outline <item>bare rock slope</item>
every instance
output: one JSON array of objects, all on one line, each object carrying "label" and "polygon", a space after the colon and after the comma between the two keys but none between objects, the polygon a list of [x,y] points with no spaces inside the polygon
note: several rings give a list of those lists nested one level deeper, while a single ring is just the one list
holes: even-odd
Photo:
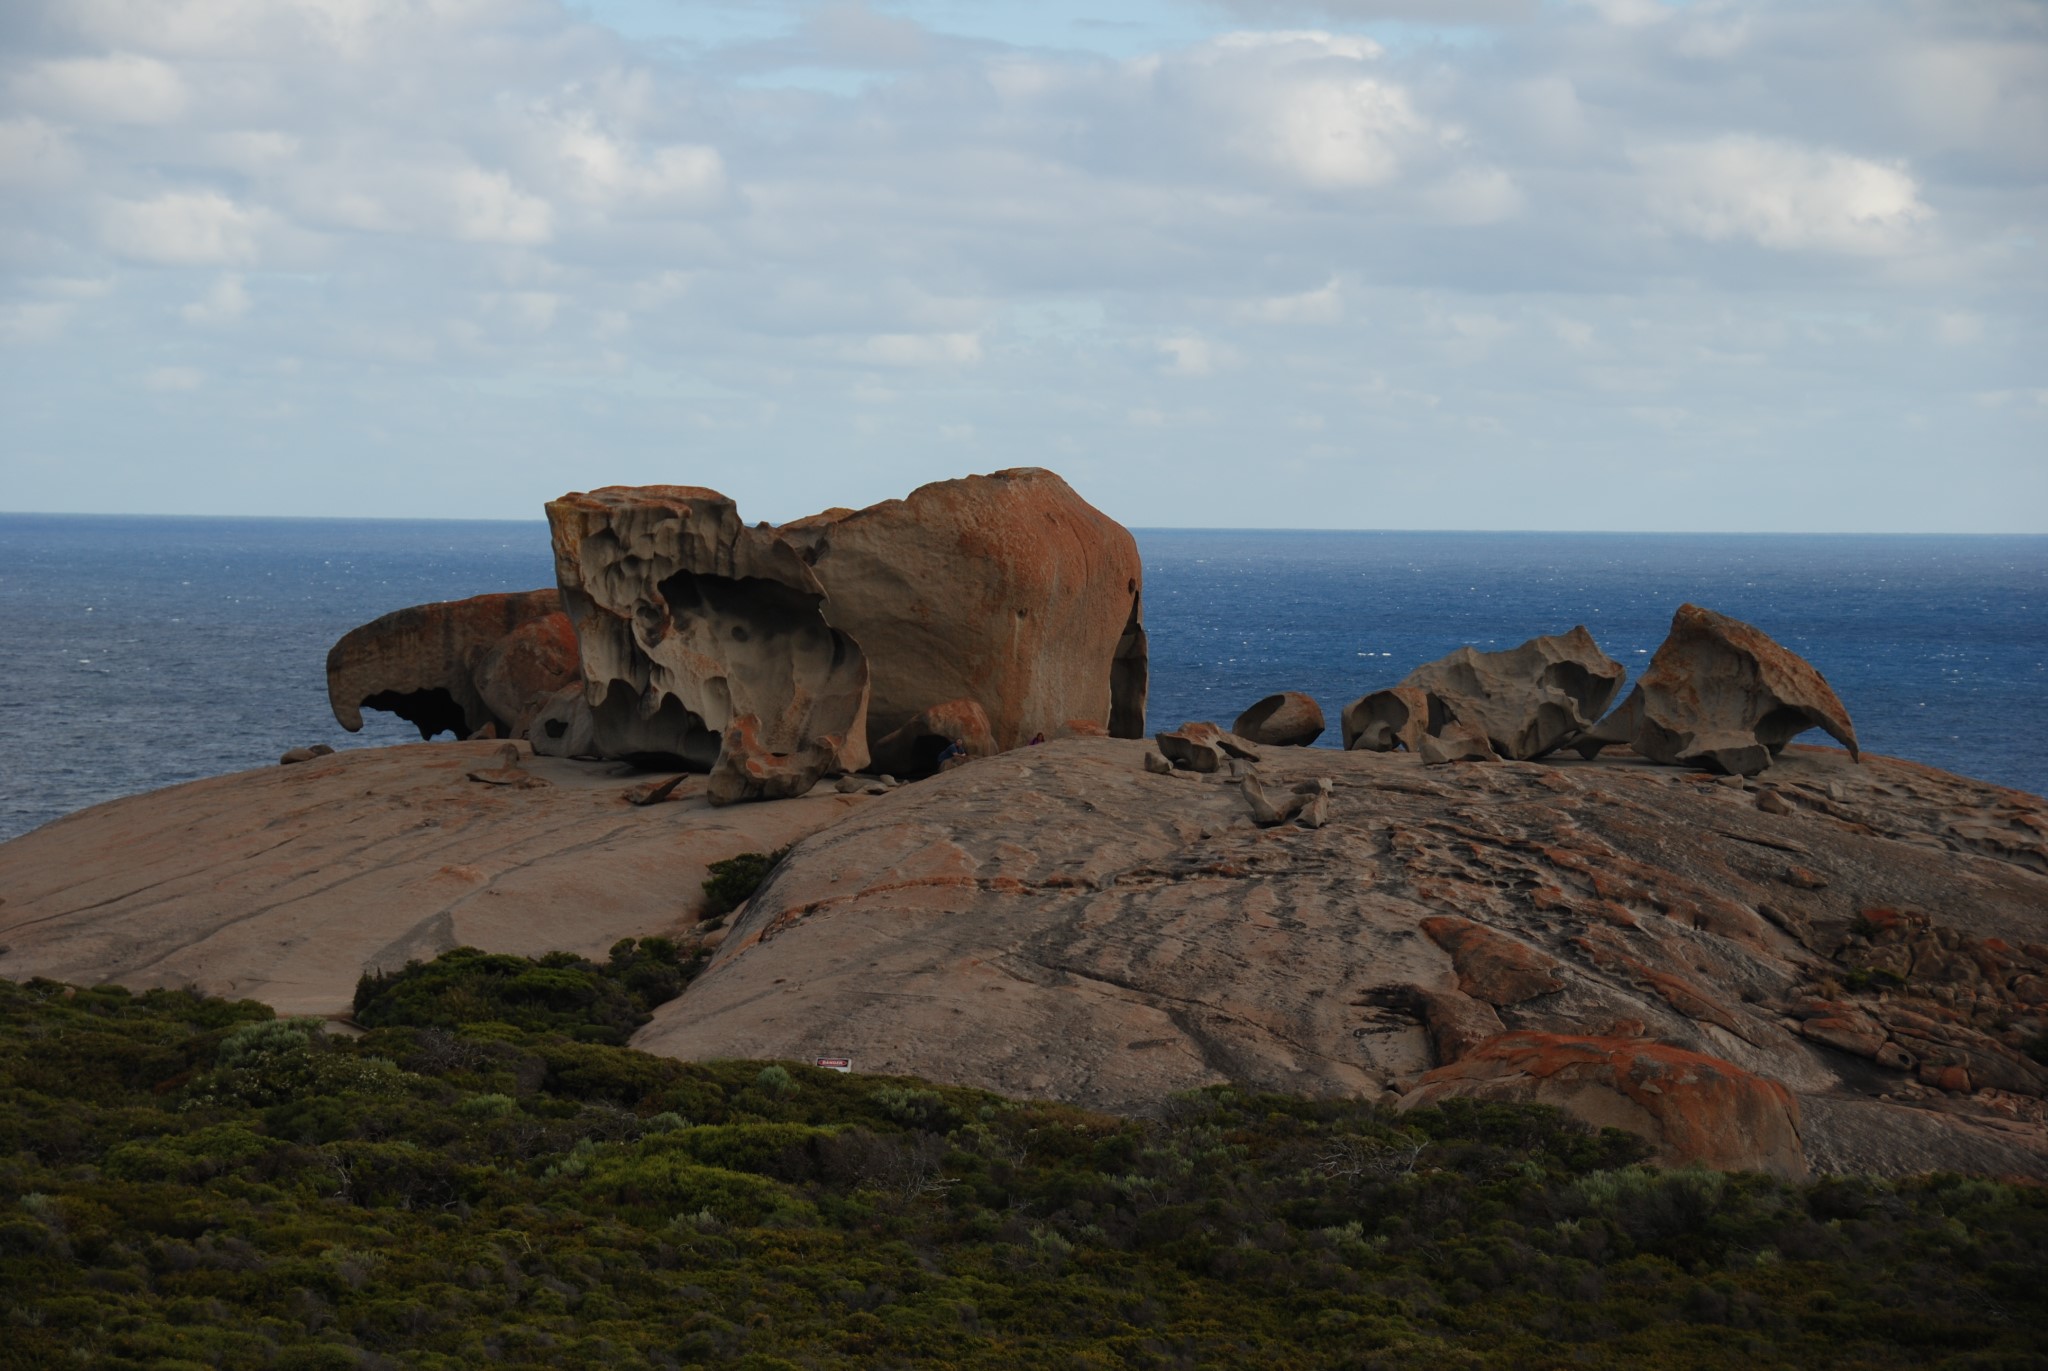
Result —
[{"label": "bare rock slope", "polygon": [[1257,765],[1268,791],[1329,778],[1322,826],[1255,826],[1241,784],[1145,769],[1143,743],[1076,739],[978,761],[887,797],[802,842],[743,911],[709,971],[637,1038],[650,1051],[696,1058],[852,1055],[861,1070],[906,1072],[1120,1110],[1146,1110],[1172,1090],[1229,1080],[1285,1090],[1381,1095],[1409,1106],[1455,1094],[1543,1100],[1650,1136],[1666,1159],[1773,1170],[1954,1168],[2048,1177],[2047,1070],[2023,1050],[2048,1009],[2048,802],[1904,763],[1792,746],[1762,785],[1654,767],[1634,757],[1425,767],[1410,753],[1271,751]]},{"label": "bare rock slope", "polygon": [[717,811],[706,804],[703,777],[683,777],[668,803],[639,807],[624,798],[635,782],[612,765],[542,758],[502,767],[500,743],[455,743],[344,751],[294,765],[211,778],[86,809],[0,846],[0,976],[148,986],[195,986],[211,993],[260,999],[290,1014],[344,1014],[359,975],[463,945],[533,955],[556,948],[601,956],[619,937],[679,933],[694,924],[708,864],[749,851],[772,851],[871,802],[861,795],[831,795]]}]

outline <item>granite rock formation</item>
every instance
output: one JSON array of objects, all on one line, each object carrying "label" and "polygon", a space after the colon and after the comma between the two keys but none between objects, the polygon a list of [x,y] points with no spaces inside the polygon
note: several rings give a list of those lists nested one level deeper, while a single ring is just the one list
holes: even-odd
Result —
[{"label": "granite rock formation", "polygon": [[[595,743],[603,755],[710,771],[742,718],[750,755],[732,762],[728,775],[771,756],[797,757],[818,776],[859,769],[867,763],[868,658],[854,638],[825,621],[825,590],[806,559],[772,528],[744,526],[732,501],[714,491],[682,486],[612,487],[564,496],[547,504],[563,606],[574,621]],[[795,787],[787,776],[771,788]]]},{"label": "granite rock formation", "polygon": [[328,692],[334,716],[350,732],[361,731],[363,708],[391,711],[417,727],[423,740],[447,731],[462,739],[489,728],[505,738],[524,730],[544,697],[573,683],[577,674],[576,640],[556,590],[547,590],[489,595],[400,609],[350,631],[333,646],[327,658]]},{"label": "granite rock formation", "polygon": [[2048,1070],[2027,1053],[2048,1024],[2048,802],[1909,764],[1788,747],[1765,790],[1625,757],[1431,769],[1408,753],[1266,750],[1256,767],[1268,798],[1330,778],[1322,826],[1260,826],[1239,783],[1146,767],[1144,743],[1078,739],[1012,753],[899,790],[799,844],[738,917],[709,971],[637,1039],[646,1049],[690,1057],[808,1057],[828,1042],[874,1071],[901,1071],[1122,1110],[1149,1110],[1171,1091],[1227,1080],[1279,1090],[1397,1096],[1411,1107],[1452,1094],[1540,1100],[1645,1134],[1665,1159],[1780,1171],[1952,1169],[2048,1177]]},{"label": "granite rock formation", "polygon": [[1607,745],[1626,744],[1640,755],[1665,764],[1695,766],[1743,776],[1759,774],[1794,736],[1819,727],[1858,756],[1858,744],[1847,710],[1817,670],[1756,627],[1688,603],[1675,613],[1670,632],[1624,704],[1577,743],[1580,753],[1591,756]]},{"label": "granite rock formation", "polygon": [[902,729],[924,710],[951,700],[973,701],[984,711],[995,747],[1007,750],[1056,733],[1071,720],[1090,721],[1121,737],[1141,737],[1149,667],[1142,617],[1142,565],[1129,532],[1085,502],[1055,473],[1027,468],[928,484],[906,496],[856,511],[835,510],[792,522],[775,532],[799,552],[826,592],[822,612],[829,623],[859,645],[872,669],[869,742]]},{"label": "granite rock formation", "polygon": [[1232,732],[1254,743],[1272,746],[1310,746],[1326,729],[1326,720],[1320,705],[1311,697],[1301,692],[1287,691],[1264,697],[1239,715],[1231,728]]},{"label": "granite rock formation", "polygon": [[[1430,708],[1426,733],[1440,735],[1451,720],[1469,727],[1499,756],[1520,760],[1536,759],[1576,740],[1599,720],[1620,690],[1626,670],[1602,651],[1582,625],[1565,634],[1540,636],[1504,652],[1481,652],[1469,646],[1413,670],[1399,685],[1424,694]],[[1382,723],[1373,735],[1376,740],[1399,736],[1410,721],[1394,722],[1396,704],[1414,714],[1413,698],[1379,691],[1353,705],[1361,726],[1346,746],[1358,746],[1368,720]]]},{"label": "granite rock formation", "polygon": [[[0,845],[0,976],[20,980],[39,975],[88,984],[183,988],[265,1001],[284,1014],[346,1016],[358,976],[465,945],[535,956],[558,948],[601,959],[622,936],[686,936],[696,923],[709,864],[750,852],[774,851],[873,802],[867,796],[832,794],[725,810],[708,805],[703,775],[677,776],[666,802],[637,808],[628,797],[637,777],[619,765],[527,756],[503,768],[503,742],[441,743],[344,750],[303,763],[206,779],[89,808]],[[511,785],[473,783],[467,774],[509,770]]]}]

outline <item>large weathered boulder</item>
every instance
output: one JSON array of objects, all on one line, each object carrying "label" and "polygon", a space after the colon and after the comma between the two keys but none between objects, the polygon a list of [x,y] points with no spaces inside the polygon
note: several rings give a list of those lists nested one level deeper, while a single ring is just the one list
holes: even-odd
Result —
[{"label": "large weathered boulder", "polygon": [[715,766],[735,720],[751,718],[747,736],[762,755],[801,756],[822,775],[866,765],[870,667],[860,644],[824,617],[825,589],[800,551],[772,528],[743,525],[732,501],[714,491],[684,486],[612,487],[564,496],[547,504],[563,606],[576,624],[585,694],[597,747],[607,756],[649,761],[670,760],[703,772]]},{"label": "large weathered boulder", "polygon": [[[1602,652],[1583,625],[1565,634],[1538,636],[1509,651],[1481,652],[1469,645],[1412,671],[1400,685],[1424,692],[1431,702],[1431,734],[1441,733],[1439,714],[1479,732],[1499,756],[1521,760],[1539,758],[1573,741],[1598,721],[1619,691],[1626,669]],[[1371,712],[1361,700],[1356,707],[1363,714]]]},{"label": "large weathered boulder", "polygon": [[1658,1159],[1670,1164],[1695,1163],[1726,1170],[1761,1171],[1793,1179],[1808,1175],[1797,1102],[1783,1084],[1759,1077],[1721,1058],[1637,1039],[1511,1031],[1481,1043],[1451,1064],[1433,1070],[1400,1102],[1403,1109],[1437,1104],[1452,1096],[1550,1104],[1596,1127],[1620,1127],[1644,1137],[1656,1147]]},{"label": "large weathered boulder", "polygon": [[1818,727],[1843,744],[1853,757],[1860,755],[1849,713],[1819,671],[1755,627],[1690,603],[1676,611],[1669,634],[1624,704],[1576,743],[1578,752],[1588,757],[1617,742],[1658,763],[1704,767],[1729,774],[1752,775],[1762,771],[1794,736]]},{"label": "large weathered boulder", "polygon": [[1325,731],[1326,723],[1322,708],[1313,698],[1301,692],[1289,691],[1264,697],[1241,714],[1232,725],[1231,732],[1254,743],[1273,746],[1310,746]]},{"label": "large weathered boulder", "polygon": [[350,732],[361,731],[363,708],[390,711],[416,726],[424,740],[449,731],[461,739],[493,725],[501,737],[521,731],[540,698],[575,681],[577,668],[574,633],[555,589],[517,593],[491,594],[400,609],[350,631],[333,646],[327,657],[328,696],[336,719]]},{"label": "large weathered boulder", "polygon": [[902,728],[926,708],[952,700],[971,700],[983,709],[997,748],[1013,749],[1076,720],[1096,722],[1119,737],[1142,737],[1148,661],[1142,618],[1142,564],[1130,532],[1088,504],[1053,472],[1028,467],[928,484],[906,496],[857,511],[834,510],[784,525],[776,534],[798,549],[824,591],[823,616],[858,645],[869,663],[872,684],[868,720],[870,743]]}]

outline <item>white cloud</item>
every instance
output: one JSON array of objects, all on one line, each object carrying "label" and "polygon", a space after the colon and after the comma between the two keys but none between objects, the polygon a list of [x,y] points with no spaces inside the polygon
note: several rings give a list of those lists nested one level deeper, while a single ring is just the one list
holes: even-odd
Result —
[{"label": "white cloud", "polygon": [[147,200],[115,200],[102,214],[102,238],[111,250],[130,259],[173,265],[220,265],[248,262],[257,255],[259,239],[268,217],[264,211],[245,208],[216,190],[169,192]]},{"label": "white cloud", "polygon": [[548,242],[552,235],[553,211],[547,201],[518,189],[505,172],[469,167],[456,172],[447,191],[454,233],[466,241],[521,245],[534,245]]},{"label": "white cloud", "polygon": [[144,375],[143,383],[147,389],[160,393],[188,392],[199,388],[206,379],[202,371],[186,366],[164,366],[151,369]]},{"label": "white cloud", "polygon": [[[1515,0],[1219,0],[1180,7],[1148,50],[1125,28],[1096,51],[1002,40],[993,8],[927,4],[658,5],[673,42],[641,42],[603,27],[621,0],[14,0],[0,13],[0,247],[15,392],[82,394],[102,376],[198,378],[206,404],[129,407],[192,425],[163,441],[120,412],[7,403],[23,450],[166,451],[161,468],[127,469],[135,500],[230,488],[282,510],[308,481],[260,458],[253,433],[366,465],[350,512],[378,512],[379,490],[521,515],[566,479],[556,454],[574,445],[611,453],[602,480],[675,479],[672,433],[693,434],[688,473],[769,508],[805,489],[857,503],[960,469],[1056,459],[1105,509],[1151,523],[1215,520],[1188,503],[1265,435],[1327,445],[1312,464],[1279,460],[1232,517],[1285,524],[1339,496],[1365,522],[1429,522],[1445,509],[1363,497],[1388,455],[1429,453],[1472,474],[1457,519],[1638,524],[1626,471],[1705,459],[1812,490],[1826,453],[1856,451],[1895,528],[1939,505],[2010,523],[2022,501],[1956,492],[2038,491],[2038,356],[2048,354],[2038,242],[2048,167],[2048,37],[2020,5],[1925,6],[1912,0],[1562,4]],[[1951,434],[1978,479],[1930,486],[1903,439],[1911,415]],[[1701,507],[1712,521],[1853,517],[1845,504]],[[266,493],[202,475],[276,469]],[[225,377],[273,375],[261,401]]]},{"label": "white cloud", "polygon": [[23,185],[47,184],[70,176],[76,170],[77,162],[74,147],[62,131],[35,116],[0,117],[0,183]]},{"label": "white cloud", "polygon": [[1167,370],[1173,374],[1192,377],[1206,377],[1235,360],[1232,350],[1199,336],[1183,335],[1162,339],[1158,347],[1167,359]]},{"label": "white cloud", "polygon": [[873,335],[851,348],[848,354],[854,360],[894,367],[924,367],[970,365],[982,360],[983,352],[980,337],[972,333],[914,334],[897,333]]},{"label": "white cloud", "polygon": [[13,302],[0,306],[0,342],[11,344],[31,344],[52,341],[63,332],[75,308],[70,300]]},{"label": "white cloud", "polygon": [[1912,175],[1901,165],[1749,135],[1732,134],[1694,142],[1670,143],[1637,152],[1651,211],[1671,226],[1709,240],[1744,238],[1774,249],[1881,255],[1904,251],[1914,245],[1919,227],[1933,217]]},{"label": "white cloud", "polygon": [[185,320],[194,324],[209,325],[224,323],[240,318],[248,312],[250,299],[241,277],[237,275],[224,275],[216,279],[205,295],[183,307],[180,312]]},{"label": "white cloud", "polygon": [[187,86],[175,68],[159,60],[133,53],[118,53],[102,57],[61,59],[32,64],[10,82],[12,97],[36,110],[87,123],[152,125],[172,122],[186,111],[189,101]]},{"label": "white cloud", "polygon": [[1249,317],[1263,322],[1286,324],[1331,324],[1339,321],[1345,316],[1341,282],[1334,277],[1315,290],[1290,295],[1270,297],[1256,300],[1247,309]]}]

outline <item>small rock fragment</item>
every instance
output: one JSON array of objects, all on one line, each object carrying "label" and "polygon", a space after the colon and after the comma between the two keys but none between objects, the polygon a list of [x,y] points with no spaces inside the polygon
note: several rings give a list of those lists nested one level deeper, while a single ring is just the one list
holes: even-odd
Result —
[{"label": "small rock fragment", "polygon": [[623,795],[627,802],[635,806],[648,806],[667,800],[685,778],[685,774],[677,774],[666,779],[649,781],[626,790]]},{"label": "small rock fragment", "polygon": [[1755,803],[1757,809],[1766,813],[1787,817],[1795,812],[1795,807],[1774,788],[1759,789]]},{"label": "small rock fragment", "polygon": [[551,784],[546,779],[526,772],[523,767],[520,749],[516,744],[507,743],[498,750],[498,767],[481,769],[467,773],[468,780],[491,785],[522,789],[546,787]]},{"label": "small rock fragment", "polygon": [[298,764],[333,754],[335,749],[325,744],[316,744],[309,746],[297,747],[289,750],[280,756],[279,765]]},{"label": "small rock fragment", "polygon": [[1144,755],[1143,760],[1144,769],[1150,773],[1162,775],[1170,775],[1174,769],[1172,764],[1159,752],[1148,749]]}]

